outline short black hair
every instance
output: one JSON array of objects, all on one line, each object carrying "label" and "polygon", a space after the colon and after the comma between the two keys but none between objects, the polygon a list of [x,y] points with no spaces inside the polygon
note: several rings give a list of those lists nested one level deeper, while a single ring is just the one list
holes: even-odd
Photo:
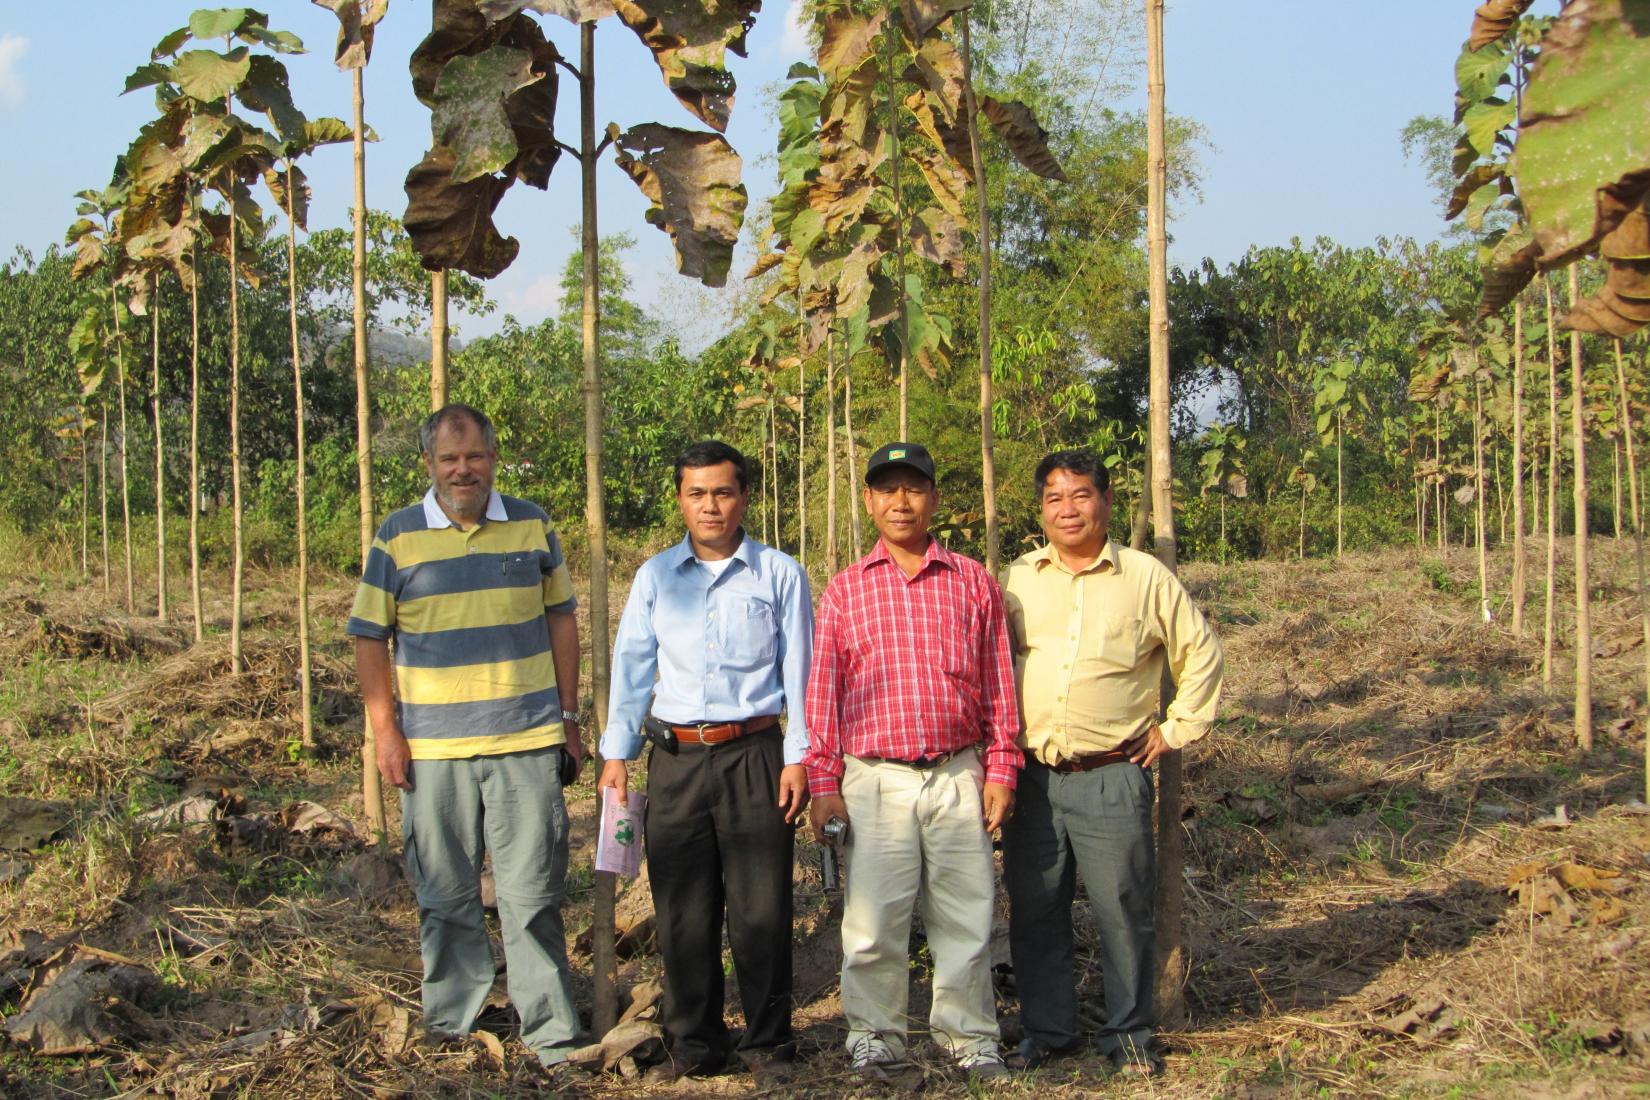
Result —
[{"label": "short black hair", "polygon": [[435,440],[441,427],[453,421],[467,419],[479,430],[489,451],[497,451],[496,431],[489,418],[477,408],[463,403],[450,403],[430,414],[419,428],[421,450],[424,455],[433,458]]},{"label": "short black hair", "polygon": [[1040,461],[1034,473],[1035,491],[1041,495],[1051,474],[1056,470],[1064,470],[1075,476],[1089,476],[1097,491],[1104,493],[1109,487],[1109,473],[1101,458],[1089,449],[1071,449],[1053,452]]},{"label": "short black hair", "polygon": [[746,457],[732,446],[717,440],[705,440],[690,445],[677,456],[674,469],[674,482],[677,489],[681,488],[684,469],[696,469],[719,465],[725,462],[733,464],[741,492],[748,490],[748,466]]}]

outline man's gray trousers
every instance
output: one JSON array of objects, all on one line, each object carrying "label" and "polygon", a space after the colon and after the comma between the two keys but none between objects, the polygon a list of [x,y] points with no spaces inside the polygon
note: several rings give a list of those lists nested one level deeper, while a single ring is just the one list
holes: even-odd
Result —
[{"label": "man's gray trousers", "polygon": [[1083,772],[1058,774],[1030,757],[1019,779],[1015,813],[1003,829],[1004,877],[1011,904],[1010,945],[1025,1034],[1044,1050],[1065,1050],[1078,1046],[1083,1038],[1078,1018],[1072,909],[1076,877],[1080,874],[1099,928],[1106,1020],[1096,1041],[1114,1061],[1151,1062],[1155,865],[1152,822],[1153,788],[1148,772],[1126,761]]},{"label": "man's gray trousers", "polygon": [[411,766],[412,789],[402,795],[406,864],[417,896],[424,975],[422,991],[425,1024],[434,1030],[469,1034],[493,984],[495,972],[479,890],[484,845],[492,860],[509,995],[520,1018],[522,1041],[547,1065],[561,1062],[578,1044],[580,1029],[572,993],[561,910],[568,853],[568,822],[558,771],[563,748],[553,747],[457,760],[415,760]]}]

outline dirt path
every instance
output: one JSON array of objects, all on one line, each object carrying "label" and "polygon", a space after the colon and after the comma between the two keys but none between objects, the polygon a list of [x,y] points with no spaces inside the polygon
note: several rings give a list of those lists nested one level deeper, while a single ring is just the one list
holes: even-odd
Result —
[{"label": "dirt path", "polygon": [[[1540,642],[1476,622],[1476,560],[1461,550],[1444,562],[1399,551],[1324,561],[1188,568],[1187,581],[1225,638],[1229,679],[1217,735],[1188,754],[1189,1027],[1170,1036],[1169,1076],[1148,1086],[1105,1080],[1100,1059],[1070,1060],[995,1091],[1044,1096],[1622,1096],[1650,1082],[1650,820],[1642,809],[1643,668],[1627,547],[1597,540],[1595,751],[1584,758],[1571,748],[1568,651],[1560,647],[1553,696],[1541,691]],[[517,1096],[543,1086],[517,1042],[502,990],[482,1024],[503,1041],[444,1048],[417,1039],[417,917],[397,864],[364,841],[357,771],[360,727],[342,622],[350,587],[333,582],[316,596],[318,750],[299,752],[289,584],[257,577],[243,671],[233,675],[221,632],[191,648],[187,628],[109,614],[101,590],[35,581],[0,593],[0,1016],[0,1094],[10,1096]],[[820,890],[815,848],[801,844],[797,877],[797,1021],[807,1062],[792,1096],[968,1094],[937,1058],[924,1053],[902,1080],[872,1087],[847,1073],[835,987],[837,912]],[[577,970],[587,977],[594,802],[587,784],[571,800],[575,839],[568,924]],[[732,1074],[646,1095],[746,1095],[752,1078]],[[628,1095],[639,1086],[613,1075],[573,1081],[569,1095]],[[620,972],[627,989],[658,974],[644,938]],[[1005,960],[999,1010],[1012,1038],[1019,1008]],[[1101,988],[1090,964],[1084,1004],[1097,1013]],[[925,1004],[928,974],[914,967],[914,1012]],[[1082,961],[1093,964],[1095,944],[1083,914]]]}]

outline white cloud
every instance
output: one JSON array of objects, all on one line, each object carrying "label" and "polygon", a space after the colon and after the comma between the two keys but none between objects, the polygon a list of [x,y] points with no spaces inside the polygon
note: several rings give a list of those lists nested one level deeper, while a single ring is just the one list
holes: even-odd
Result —
[{"label": "white cloud", "polygon": [[790,0],[785,16],[780,46],[781,54],[786,57],[800,57],[805,58],[811,55],[811,48],[808,39],[808,29],[804,20],[804,0]]},{"label": "white cloud", "polygon": [[559,307],[562,293],[559,276],[549,273],[537,275],[524,287],[503,289],[498,295],[505,311],[513,314],[525,322],[534,323],[556,312]]},{"label": "white cloud", "polygon": [[0,109],[13,109],[21,105],[24,97],[24,86],[17,66],[28,46],[28,38],[12,32],[0,33]]}]

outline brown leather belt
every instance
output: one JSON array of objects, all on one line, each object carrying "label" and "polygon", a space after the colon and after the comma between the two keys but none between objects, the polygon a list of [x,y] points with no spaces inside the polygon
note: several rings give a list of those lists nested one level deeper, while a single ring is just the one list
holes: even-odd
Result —
[{"label": "brown leather belt", "polygon": [[1110,765],[1129,761],[1130,757],[1128,753],[1120,749],[1083,755],[1062,761],[1056,764],[1044,764],[1049,770],[1063,774],[1082,773]]},{"label": "brown leather belt", "polygon": [[686,726],[674,725],[670,727],[680,742],[713,745],[725,743],[747,735],[763,731],[777,726],[779,719],[777,715],[756,716],[747,720],[716,723],[698,723]]}]

